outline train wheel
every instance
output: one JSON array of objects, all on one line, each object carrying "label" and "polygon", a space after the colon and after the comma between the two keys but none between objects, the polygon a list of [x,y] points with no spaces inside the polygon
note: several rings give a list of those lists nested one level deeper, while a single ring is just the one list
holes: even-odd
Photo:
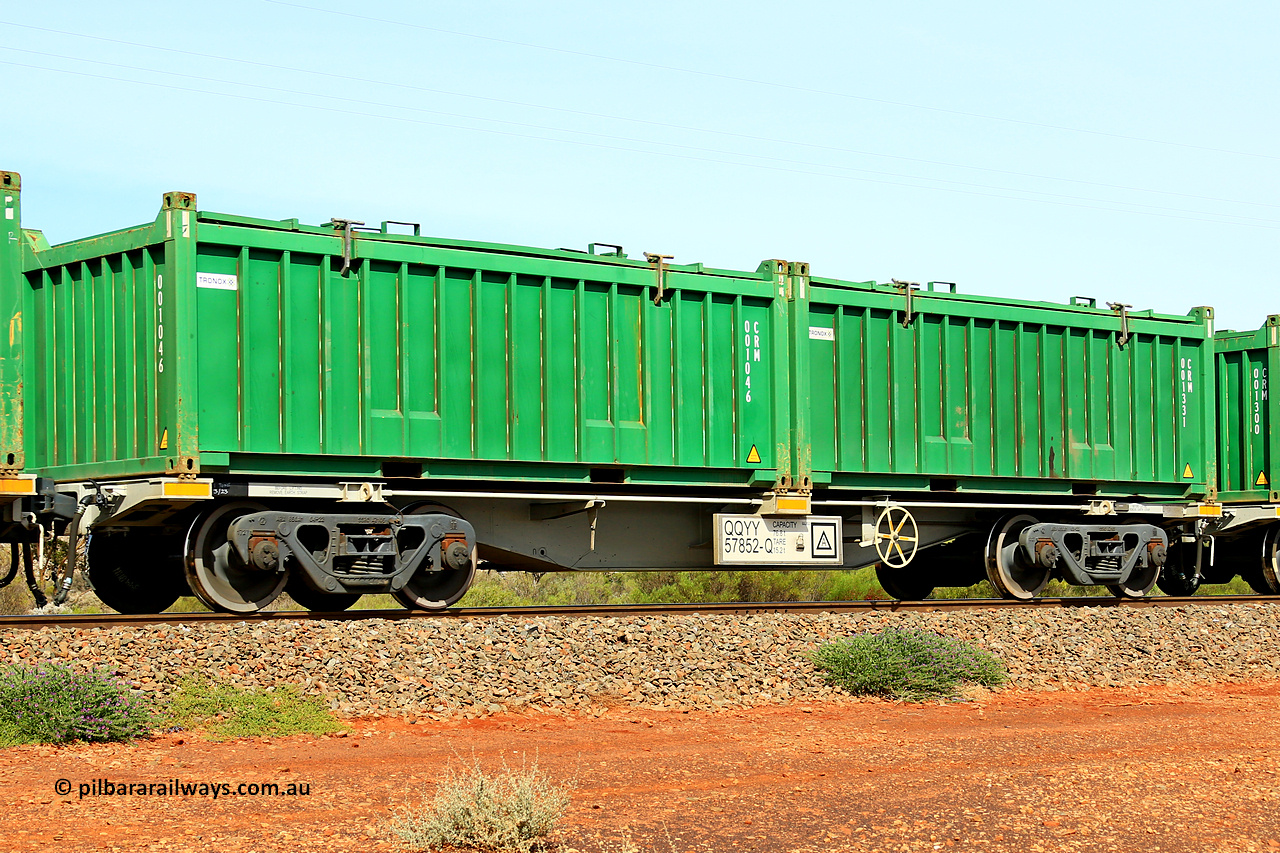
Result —
[{"label": "train wheel", "polygon": [[1007,599],[1030,600],[1039,595],[1049,583],[1051,569],[1027,560],[1023,554],[1018,542],[1019,535],[1024,528],[1036,523],[1036,519],[1028,515],[1002,517],[991,529],[985,551],[985,558],[987,578],[1000,596]]},{"label": "train wheel", "polygon": [[1107,589],[1118,598],[1126,598],[1137,599],[1146,598],[1155,586],[1162,571],[1158,566],[1137,567],[1124,584],[1108,584]]},{"label": "train wheel", "polygon": [[267,508],[255,502],[241,501],[217,506],[196,518],[187,534],[185,546],[187,579],[193,594],[214,611],[248,613],[260,611],[272,602],[284,590],[288,577],[287,573],[262,571],[246,565],[226,538],[230,524],[240,517]]},{"label": "train wheel", "polygon": [[1260,557],[1261,561],[1261,577],[1266,591],[1253,587],[1262,594],[1280,594],[1280,525],[1272,525],[1267,528],[1263,537]]},{"label": "train wheel", "polygon": [[1232,537],[1217,536],[1212,552],[1214,565],[1201,568],[1205,584],[1227,584],[1238,575],[1260,594],[1273,594],[1262,574],[1262,556],[1266,530],[1254,530]]},{"label": "train wheel", "polygon": [[[477,548],[473,546],[465,566],[461,568],[444,568],[437,570],[430,570],[421,566],[404,587],[392,594],[406,608],[432,611],[445,609],[459,601],[465,594],[473,581],[478,561]],[[418,510],[420,512],[441,511],[437,506]],[[446,514],[457,515],[448,510]]]},{"label": "train wheel", "polygon": [[85,576],[96,595],[104,604],[122,614],[139,614],[160,613],[173,605],[186,590],[181,571],[178,542],[172,537],[137,532],[133,533],[93,534],[88,538]]},{"label": "train wheel", "polygon": [[304,579],[296,573],[291,575],[285,586],[285,591],[293,601],[305,609],[315,612],[339,612],[347,610],[359,600],[361,594],[344,593],[340,594],[330,594],[317,592],[307,585]]},{"label": "train wheel", "polygon": [[[422,566],[402,589],[392,594],[406,609],[443,610],[454,604],[463,597],[473,581],[478,561],[477,549],[473,546],[467,564],[461,568],[444,568],[432,571]],[[448,507],[431,502],[424,502],[404,508],[404,514],[437,513],[461,518],[461,514]]]},{"label": "train wheel", "polygon": [[1182,597],[1194,595],[1203,581],[1202,575],[1196,571],[1195,556],[1199,549],[1198,543],[1188,546],[1180,541],[1180,536],[1175,533],[1169,545],[1165,564],[1160,571],[1156,586],[1168,596]]},{"label": "train wheel", "polygon": [[907,601],[922,600],[932,593],[934,586],[920,576],[919,572],[907,572],[900,568],[889,567],[882,563],[876,563],[875,570],[877,579],[884,591],[893,599]]},{"label": "train wheel", "polygon": [[473,548],[466,566],[460,569],[429,570],[421,567],[402,589],[392,594],[405,608],[427,610],[443,610],[459,601],[469,588],[474,578],[477,561],[477,549]]}]

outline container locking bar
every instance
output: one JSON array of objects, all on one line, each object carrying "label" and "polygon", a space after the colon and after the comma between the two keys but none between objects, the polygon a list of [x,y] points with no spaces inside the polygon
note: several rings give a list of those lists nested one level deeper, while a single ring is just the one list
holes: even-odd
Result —
[{"label": "container locking bar", "polygon": [[330,223],[334,228],[342,230],[342,251],[343,265],[341,271],[342,277],[347,277],[351,268],[353,241],[353,231],[356,226],[363,226],[364,222],[347,219],[333,218]]},{"label": "container locking bar", "polygon": [[1106,304],[1111,310],[1119,312],[1121,326],[1118,341],[1118,345],[1122,347],[1126,344],[1130,336],[1127,321],[1127,309],[1132,308],[1132,305],[1118,302],[1110,302]]},{"label": "container locking bar", "polygon": [[656,305],[660,305],[665,292],[665,278],[666,270],[665,261],[672,260],[674,256],[645,252],[645,257],[647,262],[655,265],[657,279],[656,292],[652,302]]},{"label": "container locking bar", "polygon": [[892,279],[892,284],[904,293],[906,301],[904,316],[901,325],[905,328],[909,328],[913,319],[913,291],[920,288],[919,283]]}]

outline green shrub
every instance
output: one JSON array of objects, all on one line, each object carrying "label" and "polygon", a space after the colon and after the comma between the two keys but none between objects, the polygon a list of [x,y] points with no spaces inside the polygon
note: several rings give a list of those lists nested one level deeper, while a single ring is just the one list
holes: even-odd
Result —
[{"label": "green shrub", "polygon": [[0,747],[26,743],[64,743],[74,741],[104,742],[125,740],[145,736],[155,727],[156,719],[146,699],[134,691],[125,683],[105,672],[78,673],[63,664],[47,663],[31,667],[14,666],[0,671]]},{"label": "green shrub", "polygon": [[336,721],[325,706],[315,699],[301,695],[294,686],[288,685],[273,691],[247,690],[231,685],[214,683],[206,679],[189,679],[181,682],[170,703],[168,722],[186,728],[201,727],[218,738],[258,736],[283,736],[302,733],[323,734],[341,730],[343,726]]},{"label": "green shrub", "polygon": [[448,767],[431,803],[424,801],[416,808],[405,805],[392,817],[391,830],[406,850],[435,850],[451,847],[503,853],[524,853],[544,847],[546,838],[565,813],[570,800],[566,788],[554,784],[536,767],[513,770],[504,765],[501,773],[490,775],[483,772],[477,760],[460,772]]},{"label": "green shrub", "polygon": [[825,672],[826,681],[855,694],[871,694],[916,701],[938,698],[955,698],[962,683],[968,682],[990,687],[1000,686],[1007,680],[1002,664],[993,656],[967,643],[925,631],[888,628],[878,633],[858,635],[821,646],[811,655],[815,665]]}]

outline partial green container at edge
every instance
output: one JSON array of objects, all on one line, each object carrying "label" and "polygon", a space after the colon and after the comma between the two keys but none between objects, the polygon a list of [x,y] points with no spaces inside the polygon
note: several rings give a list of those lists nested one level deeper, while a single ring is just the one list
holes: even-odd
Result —
[{"label": "partial green container at edge", "polygon": [[1220,494],[1224,501],[1253,502],[1280,502],[1280,469],[1280,433],[1276,429],[1280,422],[1276,412],[1277,401],[1269,392],[1269,383],[1280,371],[1280,315],[1271,315],[1260,329],[1246,332],[1224,331],[1215,335],[1217,385],[1219,418],[1218,451],[1220,462]]}]

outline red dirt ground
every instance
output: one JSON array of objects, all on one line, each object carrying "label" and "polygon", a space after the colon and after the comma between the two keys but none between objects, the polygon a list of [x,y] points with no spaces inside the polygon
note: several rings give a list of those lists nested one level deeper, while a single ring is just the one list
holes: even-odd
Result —
[{"label": "red dirt ground", "polygon": [[[963,704],[813,703],[714,713],[671,713],[616,707],[599,716],[506,715],[460,722],[354,721],[351,735],[208,742],[186,731],[135,744],[16,748],[0,751],[0,851],[154,850],[281,851],[375,851],[396,849],[386,824],[390,811],[433,783],[444,766],[476,757],[488,769],[534,757],[552,779],[577,782],[559,842],[560,851],[622,851],[625,832],[641,851],[695,851],[1239,851],[1280,849],[1280,682],[1190,688],[1100,689],[1077,692],[1003,692]],[[310,783],[309,797],[79,796],[79,786],[103,777],[120,782]],[[72,783],[69,796],[54,793],[59,778]]]}]

